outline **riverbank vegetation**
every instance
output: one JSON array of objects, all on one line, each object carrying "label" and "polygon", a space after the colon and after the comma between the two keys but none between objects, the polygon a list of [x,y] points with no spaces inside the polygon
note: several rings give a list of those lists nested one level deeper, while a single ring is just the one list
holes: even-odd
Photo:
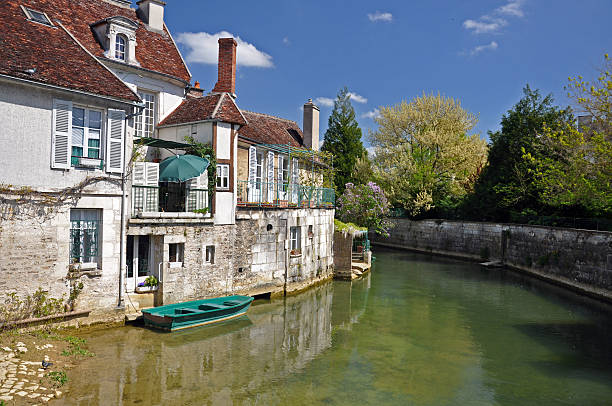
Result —
[{"label": "riverbank vegetation", "polygon": [[[378,227],[358,217],[357,213],[367,212],[367,205],[361,210],[345,203],[369,184],[376,184],[388,200],[392,214],[414,218],[438,218],[504,222],[515,222],[585,228],[612,229],[612,63],[606,53],[603,66],[596,80],[589,81],[580,76],[570,78],[566,87],[572,106],[558,107],[551,95],[545,96],[528,85],[523,88],[523,96],[501,119],[501,129],[488,133],[489,142],[470,132],[477,123],[477,117],[463,108],[459,100],[433,94],[379,108],[378,129],[369,133],[369,140],[374,148],[374,154],[359,153],[357,148],[345,166],[352,168],[351,175],[336,178],[337,191],[344,193],[339,199],[337,214],[341,220],[350,220],[361,226]],[[332,116],[338,115],[337,109],[350,102],[345,88],[338,97]],[[351,184],[341,188],[339,183],[346,182]],[[338,154],[329,144],[328,150]]]}]

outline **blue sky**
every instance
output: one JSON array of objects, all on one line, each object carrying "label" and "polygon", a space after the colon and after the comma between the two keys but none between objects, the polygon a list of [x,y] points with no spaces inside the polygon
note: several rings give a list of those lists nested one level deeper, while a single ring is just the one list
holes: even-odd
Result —
[{"label": "blue sky", "polygon": [[520,99],[525,84],[554,95],[557,104],[568,104],[563,87],[571,74],[594,78],[605,52],[612,51],[612,25],[608,22],[612,11],[612,0],[550,0],[340,1],[301,0],[257,1],[168,0],[164,17],[187,61],[194,78],[208,91],[215,85],[217,74],[217,36],[229,33],[240,38],[238,52],[237,102],[241,108],[291,119],[302,125],[301,105],[312,97],[321,108],[321,139],[332,107],[325,105],[345,84],[355,94],[353,102],[365,138],[368,130],[377,128],[372,118],[377,107],[410,99],[423,93],[437,92],[461,100],[463,107],[479,115],[480,122],[474,131],[486,138],[486,131],[498,129],[501,116]]}]

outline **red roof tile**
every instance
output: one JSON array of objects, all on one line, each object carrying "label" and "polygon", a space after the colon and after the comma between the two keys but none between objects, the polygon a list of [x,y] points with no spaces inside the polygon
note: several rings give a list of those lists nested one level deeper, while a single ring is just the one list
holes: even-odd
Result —
[{"label": "red roof tile", "polygon": [[[158,72],[178,78],[188,83],[191,78],[188,70],[166,27],[162,33],[156,32],[147,29],[145,24],[137,16],[136,9],[123,7],[101,0],[6,0],[2,3],[7,3],[12,6],[20,4],[38,11],[46,12],[52,20],[58,19],[77,39],[87,50],[97,57],[104,58],[104,50],[95,37],[92,31],[91,24],[110,17],[121,16],[128,18],[138,23],[138,27],[136,31],[136,59],[142,68]],[[24,24],[31,24],[23,19]]]},{"label": "red roof tile", "polygon": [[247,122],[230,95],[226,93],[216,93],[204,97],[196,98],[188,98],[181,103],[178,107],[163,120],[159,123],[158,127],[170,125],[175,125],[207,120],[217,120],[232,123],[239,124],[243,126],[247,124]]},{"label": "red roof tile", "polygon": [[[46,11],[37,1],[21,1],[5,0],[0,8],[0,74],[42,83],[133,101],[141,100],[125,84],[88,53],[60,26],[55,22],[53,27],[29,21],[19,5],[22,4],[35,10]],[[25,72],[35,69],[32,73]]]},{"label": "red roof tile", "polygon": [[251,112],[242,110],[242,112],[249,124],[243,127],[239,131],[239,135],[259,143],[270,144],[287,144],[296,147],[303,147],[303,136],[302,131],[299,127],[296,122],[289,120],[260,113]]}]

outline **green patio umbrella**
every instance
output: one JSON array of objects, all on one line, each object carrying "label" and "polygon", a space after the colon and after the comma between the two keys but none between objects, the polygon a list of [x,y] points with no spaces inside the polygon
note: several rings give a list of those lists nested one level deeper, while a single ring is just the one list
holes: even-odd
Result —
[{"label": "green patio umbrella", "polygon": [[160,163],[160,170],[159,181],[164,182],[183,182],[201,175],[209,167],[209,159],[204,158],[193,155],[177,155],[166,159]]}]

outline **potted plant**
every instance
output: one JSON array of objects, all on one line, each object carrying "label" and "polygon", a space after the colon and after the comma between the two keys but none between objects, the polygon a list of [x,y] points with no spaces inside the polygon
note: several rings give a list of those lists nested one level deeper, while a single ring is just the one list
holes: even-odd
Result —
[{"label": "potted plant", "polygon": [[147,277],[144,282],[140,282],[136,288],[136,292],[139,293],[144,293],[151,292],[159,290],[158,289],[159,282],[155,276],[151,275],[147,276]]}]

